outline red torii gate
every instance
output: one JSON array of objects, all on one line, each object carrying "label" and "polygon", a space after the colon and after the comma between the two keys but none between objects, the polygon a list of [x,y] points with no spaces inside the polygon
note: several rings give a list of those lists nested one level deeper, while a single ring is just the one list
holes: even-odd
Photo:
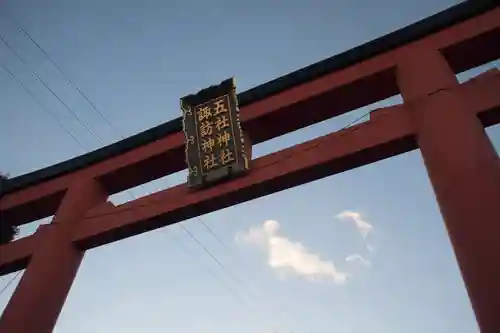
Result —
[{"label": "red torii gate", "polygon": [[400,93],[405,104],[375,110],[369,121],[254,160],[249,175],[200,191],[191,191],[183,184],[116,207],[106,201],[109,195],[184,169],[184,139],[179,118],[175,120],[98,150],[48,168],[8,180],[5,184],[0,203],[1,223],[24,224],[54,214],[51,224],[40,227],[34,235],[0,246],[0,275],[27,268],[0,320],[0,333],[48,333],[52,331],[86,250],[262,196],[420,148],[482,333],[500,333],[500,252],[497,245],[500,228],[500,160],[483,128],[500,122],[500,72],[493,70],[462,84],[457,82],[454,74],[500,58],[500,10],[498,1],[476,1],[465,2],[403,29],[240,94],[242,126],[250,139],[256,144]]}]

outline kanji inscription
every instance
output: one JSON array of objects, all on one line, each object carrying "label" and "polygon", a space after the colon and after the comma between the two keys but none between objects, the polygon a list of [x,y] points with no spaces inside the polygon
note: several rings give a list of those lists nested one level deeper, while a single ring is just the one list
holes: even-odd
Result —
[{"label": "kanji inscription", "polygon": [[213,86],[203,90],[194,95],[189,95],[181,99],[181,108],[183,112],[183,122],[185,135],[186,153],[186,160],[189,172],[188,183],[191,187],[198,187],[210,184],[225,178],[244,173],[248,168],[248,159],[244,150],[244,141],[240,125],[234,81],[230,79],[223,82],[218,86]]}]

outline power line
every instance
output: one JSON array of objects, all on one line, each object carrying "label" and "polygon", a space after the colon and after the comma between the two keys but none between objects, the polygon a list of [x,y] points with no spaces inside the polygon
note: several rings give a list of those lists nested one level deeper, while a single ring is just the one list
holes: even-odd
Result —
[{"label": "power line", "polygon": [[[19,29],[47,58],[51,62],[78,93],[82,95],[85,99],[109,126],[123,139],[124,137],[120,134],[109,120],[85,94],[78,87],[62,69],[25,29],[11,16],[11,18]],[[198,240],[190,231],[181,224],[179,224],[184,231],[203,249],[205,253],[209,256],[234,279],[238,280],[217,257],[213,255],[203,243]],[[33,69],[32,72],[43,85],[63,104],[68,111],[72,113],[87,130],[102,142],[102,140],[92,129],[82,122],[80,118],[69,108],[66,103],[59,98],[38,75]],[[196,217],[200,222],[211,234],[215,239],[227,249],[229,248],[206,223],[199,217]],[[0,37],[5,45],[14,53],[19,60],[29,68],[29,66],[15,50],[8,43],[1,35]],[[369,112],[359,118],[354,120],[343,128],[344,129],[350,126],[366,116]],[[21,82],[10,73],[23,87],[32,97],[34,97],[25,87]],[[72,133],[68,132],[75,140],[79,142],[77,138]],[[133,194],[127,191],[133,199],[137,199]],[[61,125],[61,124],[55,117],[54,119]]]},{"label": "power line", "polygon": [[[181,223],[178,224],[184,232],[188,234],[191,239],[200,247],[203,249],[204,253],[210,257],[229,277],[230,279],[241,287],[244,287],[244,285],[241,281],[233,272],[229,270],[227,266],[222,263],[201,241]],[[246,301],[228,285],[226,283],[222,282],[225,288],[239,300],[243,303]],[[207,269],[212,276],[217,277],[217,275],[211,270]],[[198,217],[201,223],[202,222],[205,226],[206,224]],[[132,197],[136,198],[132,194]],[[184,252],[188,253],[187,251]]]},{"label": "power line", "polygon": [[[143,208],[151,205],[152,204],[163,202],[165,200],[162,198],[157,198],[154,200],[150,200],[146,203],[142,204],[139,204],[121,209],[117,211],[106,212],[94,215],[91,217],[98,217],[109,216],[123,213],[123,212],[139,208]],[[371,113],[373,111],[368,111],[361,116],[348,123],[337,131],[341,131],[346,129],[350,127],[354,124],[358,122],[365,117]],[[309,147],[309,150],[314,148],[318,146],[320,144],[318,143],[317,145]],[[289,159],[290,156],[285,157]]]},{"label": "power line", "polygon": [[[244,287],[240,280],[230,271],[228,269],[203,243],[192,233],[184,226],[180,222],[179,225],[184,232],[188,234],[191,239],[200,247],[202,248],[205,254],[209,256],[212,260],[216,262],[219,267],[228,275],[230,279],[241,287]],[[248,302],[229,285],[212,271],[212,270],[205,266],[200,264],[204,268],[209,272],[209,274],[216,278],[219,278],[223,287],[239,301],[242,305]],[[180,248],[189,255],[189,251],[187,251],[185,247],[181,246]],[[134,200],[138,198],[131,193],[129,193]],[[177,241],[178,245],[182,242]]]},{"label": "power line", "polygon": [[[48,90],[50,91],[53,96],[57,98],[60,103],[65,107],[84,128],[99,141],[103,144],[105,143],[100,136],[91,129],[88,125],[84,123],[78,115],[57,95],[35,71],[29,65],[19,54],[7,41],[1,34],[0,39],[14,54],[32,73],[44,86]],[[16,79],[30,95],[36,100],[38,100],[25,86],[21,81],[16,78]],[[86,150],[87,150],[75,136],[67,130],[66,131]],[[2,64],[2,67],[14,77],[14,75],[6,68]],[[125,192],[129,193],[135,200],[135,197],[128,190]],[[58,123],[62,125],[62,124],[59,120],[55,119]],[[47,109],[44,106],[43,109]],[[77,89],[76,85],[74,85]],[[112,124],[109,125],[113,126]]]},{"label": "power line", "polygon": [[[222,285],[239,301],[243,303],[244,303],[244,299],[229,285],[222,280],[214,271],[210,269],[210,267],[203,265],[200,260],[198,264],[202,267],[211,275],[215,278],[220,280]],[[175,237],[173,237],[178,244],[180,249],[181,247],[185,253],[191,255],[192,253],[187,250],[187,247],[184,246],[180,240]],[[196,256],[192,255],[192,257],[196,258]]]},{"label": "power line", "polygon": [[[218,281],[219,281],[224,288],[243,306],[248,305],[247,301],[237,292],[223,279],[222,279],[208,266],[202,263],[198,256],[196,256],[193,252],[189,251],[187,246],[186,246],[181,242],[179,237],[173,236],[171,237],[176,241],[178,245],[178,249],[180,249],[187,254],[193,257],[197,261],[198,265],[204,269],[213,277]],[[249,311],[247,313],[246,311],[242,313],[246,316],[251,317]]]},{"label": "power line", "polygon": [[55,92],[50,88],[47,84],[31,67],[19,54],[7,41],[1,34],[0,39],[13,53],[32,73],[53,96],[65,107],[67,111],[71,113],[78,122],[84,127],[95,137],[102,143],[104,143],[101,137],[96,133],[86,124],[82,120]]},{"label": "power line", "polygon": [[[208,248],[200,241],[184,226],[179,222],[180,227],[202,248],[205,253],[209,256],[224,270],[228,273],[237,284],[243,285],[239,279],[231,272],[228,269]],[[222,240],[203,220],[201,217],[197,216],[196,218],[209,232],[226,250],[229,250],[228,246]],[[344,130],[352,126],[357,123],[365,117],[370,115],[372,111],[371,110],[364,113],[360,116],[351,121],[339,129],[338,131]],[[146,205],[140,205],[126,209],[134,209],[138,207],[144,207],[152,203],[154,203],[157,201],[151,201]],[[112,215],[119,212],[111,212],[97,215],[95,216],[101,216]],[[267,284],[264,284],[264,287],[267,288]]]},{"label": "power line", "polygon": [[219,267],[225,271],[232,281],[239,285],[241,287],[245,287],[244,283],[225,265],[210,251],[207,247],[184,226],[180,222],[179,225],[197,244],[203,249],[205,253],[215,261]]},{"label": "power line", "polygon": [[[234,260],[236,258],[235,257],[230,250],[228,245],[214,232],[212,228],[207,225],[199,216],[198,218],[199,222],[203,225],[206,230],[217,240],[217,242],[223,246]],[[280,302],[277,307],[278,307],[277,312],[283,316],[287,318],[284,318],[289,321],[293,321],[289,318],[289,312],[284,309],[282,304]],[[269,285],[265,282],[261,284],[264,288],[265,290],[269,290]],[[247,274],[253,275],[253,272],[249,270],[246,270]],[[254,276],[254,280],[260,285],[260,284]]]},{"label": "power line", "polygon": [[[68,111],[72,113],[88,131],[101,141],[102,141],[95,132],[81,120],[73,111],[45,82],[27,63],[11,45],[7,41],[2,35],[0,38],[3,42],[15,55],[20,61],[32,71],[32,73],[65,107]],[[50,57],[28,32],[16,22],[18,27],[42,52],[61,73],[70,84],[84,97],[109,125],[112,129],[116,130],[112,124],[87,96],[83,93],[55,62]],[[237,278],[233,274],[229,273],[223,264],[218,260],[216,256],[211,253],[205,245],[201,242],[188,230],[182,226],[184,230],[205,252],[208,255],[222,268],[231,276],[233,280],[237,281]],[[61,125],[63,124],[47,110],[39,101],[25,86],[15,75],[2,65],[4,68],[42,108],[43,110],[47,112]],[[80,141],[71,132],[67,131],[78,143]],[[127,191],[133,199],[137,198],[131,193]],[[233,294],[237,295],[233,290]]]},{"label": "power line", "polygon": [[13,281],[19,276],[22,271],[21,270],[17,272],[10,280],[0,291],[0,296],[5,290],[6,292],[6,290]]},{"label": "power line", "polygon": [[7,14],[17,27],[45,56],[70,84],[74,88],[92,107],[109,126],[123,139],[124,138],[116,129],[109,119],[105,115],[83,92],[56,62],[45,50],[31,35],[20,23],[17,19],[6,10]]},{"label": "power line", "polygon": [[[202,247],[205,252],[222,268],[228,272],[227,266],[223,265],[200,241],[181,223],[179,223],[180,227],[201,247]],[[230,250],[226,243],[218,236],[208,224],[204,222],[200,216],[195,217],[203,226],[217,241],[219,243],[231,254]],[[342,127],[339,131],[346,129],[357,123],[371,113],[371,111],[368,111],[353,120]],[[237,284],[242,284],[241,282],[234,274],[230,272],[230,275],[236,279]],[[269,286],[265,283],[263,285],[266,290]],[[278,309],[278,312],[283,313],[283,308]]]},{"label": "power line", "polygon": [[[11,19],[15,23],[17,27],[46,57],[59,71],[63,76],[71,85],[75,89],[83,96],[92,107],[101,117],[122,139],[124,138],[116,129],[113,125],[107,118],[85,94],[78,87],[69,77],[63,70],[40,45],[36,41],[27,30],[23,28],[19,22],[10,14]],[[227,270],[223,264],[191,233],[185,227],[181,225],[183,229],[204,251],[208,255],[222,268]],[[211,233],[220,243],[225,245],[222,241],[213,231],[202,219],[198,217],[198,219]],[[129,193],[133,199],[137,199],[133,194]],[[230,273],[234,280],[237,278],[234,275]]]},{"label": "power line", "polygon": [[0,65],[5,72],[16,81],[31,98],[42,110],[46,113],[69,135],[85,150],[87,150],[80,140],[53,114],[27,87],[18,79],[16,75],[11,72],[4,64],[0,64]]}]

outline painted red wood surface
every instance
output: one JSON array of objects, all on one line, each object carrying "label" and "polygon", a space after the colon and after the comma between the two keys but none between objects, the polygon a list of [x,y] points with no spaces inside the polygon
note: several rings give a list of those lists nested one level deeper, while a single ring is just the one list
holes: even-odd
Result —
[{"label": "painted red wood surface", "polygon": [[[500,36],[500,7],[480,16],[443,30],[420,40],[294,88],[242,108],[241,112],[242,126],[255,145],[259,143],[372,103],[399,94],[395,73],[396,65],[413,49],[423,45],[443,52],[456,73],[496,59],[500,56],[499,44]],[[178,133],[141,147],[74,173],[6,195],[0,202],[0,209],[6,217],[20,225],[34,220],[53,215],[61,201],[64,193],[73,178],[82,175],[99,179],[106,187],[110,194],[116,193],[182,170],[186,168],[183,158],[184,150],[182,133]]]},{"label": "painted red wood surface", "polygon": [[0,275],[28,267],[0,320],[0,333],[48,333],[52,331],[86,250],[213,211],[412,150],[420,148],[440,208],[482,333],[500,333],[500,266],[492,264],[500,262],[500,253],[495,235],[500,232],[500,161],[483,128],[500,122],[500,75],[498,71],[491,71],[461,85],[456,81],[455,73],[500,57],[500,8],[489,12],[404,46],[247,106],[242,111],[243,127],[255,144],[399,93],[404,97],[404,104],[376,110],[369,121],[254,160],[249,175],[202,191],[189,191],[183,184],[116,207],[105,201],[109,195],[183,169],[183,140],[181,132],[67,175],[8,194],[0,199],[0,209],[4,217],[21,224],[54,214],[53,222],[37,231],[34,235],[0,247]]}]

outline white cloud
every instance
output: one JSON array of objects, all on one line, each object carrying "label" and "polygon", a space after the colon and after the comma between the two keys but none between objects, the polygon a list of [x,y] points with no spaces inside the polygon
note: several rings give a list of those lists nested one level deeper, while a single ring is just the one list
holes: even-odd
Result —
[{"label": "white cloud", "polygon": [[365,267],[366,267],[368,268],[372,266],[371,262],[363,257],[359,254],[351,254],[347,256],[345,260],[348,262],[355,262],[359,263]]},{"label": "white cloud", "polygon": [[376,247],[374,247],[374,246],[370,244],[366,244],[366,247],[370,252],[374,253],[376,251]]},{"label": "white cloud", "polygon": [[277,235],[280,226],[278,222],[273,220],[267,220],[262,226],[252,228],[243,234],[237,235],[237,241],[244,242],[262,247],[267,252],[268,258],[268,265],[282,274],[286,271],[292,272],[309,280],[326,279],[332,280],[336,283],[341,283],[345,282],[347,278],[347,274],[338,270],[332,262],[323,260],[316,254],[312,253],[299,242],[294,242],[284,237]]},{"label": "white cloud", "polygon": [[345,211],[337,215],[337,218],[353,223],[353,224],[361,235],[363,239],[366,239],[369,234],[373,231],[373,226],[365,220],[362,217],[360,213],[352,211]]}]

